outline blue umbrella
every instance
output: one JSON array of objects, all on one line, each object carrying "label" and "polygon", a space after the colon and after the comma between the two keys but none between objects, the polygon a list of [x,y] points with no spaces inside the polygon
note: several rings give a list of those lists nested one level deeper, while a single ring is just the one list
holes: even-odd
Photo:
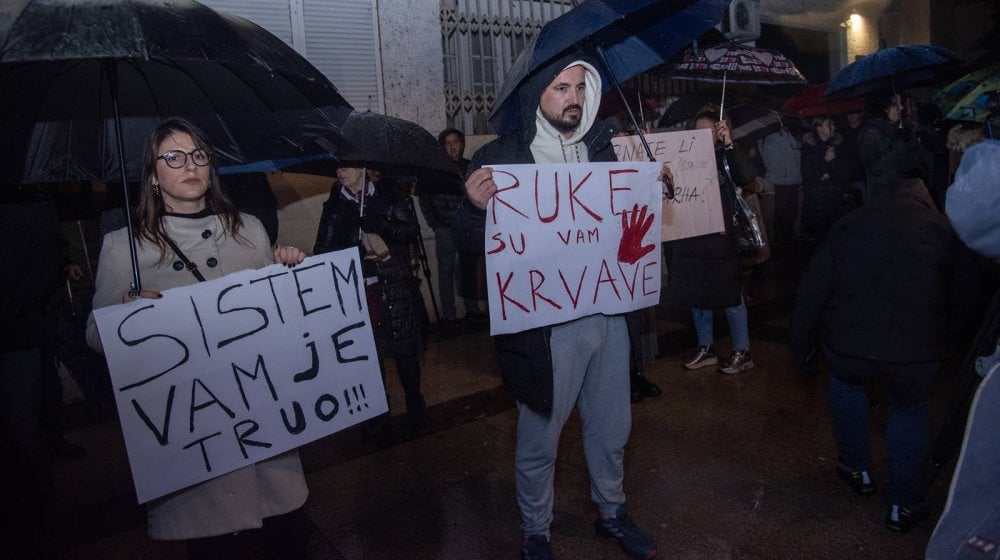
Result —
[{"label": "blue umbrella", "polygon": [[863,57],[843,68],[830,83],[826,92],[826,96],[855,96],[864,95],[883,88],[899,90],[932,82],[940,78],[945,72],[961,62],[961,58],[954,52],[948,49],[934,45],[907,45],[885,48]]},{"label": "blue umbrella", "polygon": [[683,47],[720,22],[729,0],[589,0],[546,24],[532,42],[527,45],[506,75],[490,116],[490,123],[499,135],[517,128],[520,111],[520,101],[514,92],[537,71],[558,57],[575,49],[585,52],[602,61],[601,73],[604,92],[614,87],[618,89],[619,80],[626,80],[666,61]]}]

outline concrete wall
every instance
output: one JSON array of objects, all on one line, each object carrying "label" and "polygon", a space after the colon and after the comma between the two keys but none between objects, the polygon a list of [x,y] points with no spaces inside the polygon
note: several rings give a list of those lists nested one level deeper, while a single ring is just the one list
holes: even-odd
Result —
[{"label": "concrete wall", "polygon": [[440,15],[440,0],[378,0],[378,21],[381,39],[381,57],[386,114],[410,120],[423,126],[435,134],[444,129],[446,121],[444,97],[444,71],[442,49]]}]

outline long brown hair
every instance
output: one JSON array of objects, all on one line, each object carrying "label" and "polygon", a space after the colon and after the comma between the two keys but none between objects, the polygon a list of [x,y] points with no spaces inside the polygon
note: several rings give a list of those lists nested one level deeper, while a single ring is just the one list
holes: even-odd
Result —
[{"label": "long brown hair", "polygon": [[206,207],[211,213],[219,216],[228,235],[237,240],[244,238],[238,233],[243,224],[238,210],[221,189],[214,163],[214,157],[210,142],[204,132],[192,123],[182,118],[172,117],[164,120],[148,135],[141,163],[141,180],[139,197],[134,220],[135,226],[133,234],[138,242],[148,240],[157,246],[163,259],[167,253],[166,233],[161,218],[167,211],[163,198],[154,191],[153,180],[158,157],[157,152],[162,142],[175,133],[186,133],[191,137],[196,147],[206,151],[210,156],[208,189],[205,194]]}]

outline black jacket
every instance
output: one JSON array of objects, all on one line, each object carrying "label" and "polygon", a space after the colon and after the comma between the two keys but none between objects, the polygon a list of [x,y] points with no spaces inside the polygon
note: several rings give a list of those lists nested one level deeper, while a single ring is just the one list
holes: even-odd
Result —
[{"label": "black jacket", "polygon": [[[62,267],[65,263],[65,245],[54,206],[46,197],[32,192],[22,195],[8,192],[0,202],[0,232],[4,241],[0,254],[4,267],[0,283],[0,352],[38,347],[52,336],[51,312],[55,297],[59,293]],[[4,186],[13,191],[17,188]]]},{"label": "black jacket", "polygon": [[939,213],[922,181],[912,179],[901,182],[872,204],[849,213],[835,225],[814,256],[801,283],[791,325],[791,348],[801,361],[820,341],[837,354],[879,362],[896,363],[937,361],[945,357],[950,335],[971,315],[977,300],[978,276],[974,256],[957,237],[946,217]]},{"label": "black jacket", "polygon": [[865,171],[868,196],[866,203],[871,203],[903,178],[914,178],[929,179],[930,155],[920,145],[915,136],[906,141],[899,138],[900,133],[898,125],[885,118],[867,120],[860,130],[858,138],[860,158]]},{"label": "black jacket", "polygon": [[[339,184],[335,185],[323,207],[313,254],[354,247],[363,252],[358,236],[359,227],[363,232],[379,234],[388,246],[391,256],[389,260],[377,263],[370,259],[362,259],[362,266],[366,277],[378,277],[379,281],[376,285],[383,309],[373,311],[376,330],[385,329],[394,341],[419,336],[425,327],[425,318],[418,279],[414,277],[409,267],[410,258],[409,247],[418,237],[419,227],[411,201],[397,184],[388,179],[384,179],[375,185],[374,193],[364,197],[364,218],[359,218],[359,207],[357,203],[344,197]],[[388,317],[381,317],[379,311],[387,312]]]},{"label": "black jacket", "polygon": [[[756,169],[748,156],[737,145],[730,150],[716,148],[716,158],[725,229],[723,233],[710,234],[673,241],[667,244],[669,284],[665,295],[670,302],[698,308],[731,307],[739,304],[742,292],[741,276],[742,262],[736,251],[731,232],[730,218],[733,212],[736,193],[734,182],[741,185],[748,183],[756,177]],[[723,161],[728,162],[731,179],[724,170]]]},{"label": "black jacket", "polygon": [[[850,155],[845,153],[841,135],[835,134],[825,143],[810,131],[803,136],[801,151],[801,160],[804,198],[802,212],[802,228],[818,239],[823,239],[830,228],[838,219],[857,206],[851,187],[851,168]],[[825,157],[828,147],[833,148],[835,156],[828,162]]]},{"label": "black jacket", "polygon": [[[428,225],[434,230],[451,227],[454,221],[454,215],[457,207],[464,197],[464,189],[461,181],[455,179],[454,183],[437,183],[430,185],[427,189],[418,188],[418,196],[420,208]],[[455,164],[464,176],[471,161],[461,157]]]},{"label": "black jacket", "polygon": [[[551,327],[544,327],[494,337],[499,363],[505,384],[518,400],[537,412],[547,415],[551,413],[553,389],[550,341]],[[485,145],[474,154],[469,169],[469,174],[487,164],[514,164],[535,163],[529,145],[536,134],[535,111],[542,91],[565,66],[575,60],[584,59],[599,68],[599,64],[577,53],[562,57],[537,73],[522,86],[519,95],[524,99],[534,99],[534,104],[522,103],[522,107],[531,108],[521,115],[521,123],[518,129]],[[457,209],[452,231],[457,250],[482,254],[485,246],[485,211],[475,208],[466,197]],[[587,146],[589,161],[594,162],[616,161],[611,142],[614,129],[609,123],[598,121],[591,128],[582,141]]]}]

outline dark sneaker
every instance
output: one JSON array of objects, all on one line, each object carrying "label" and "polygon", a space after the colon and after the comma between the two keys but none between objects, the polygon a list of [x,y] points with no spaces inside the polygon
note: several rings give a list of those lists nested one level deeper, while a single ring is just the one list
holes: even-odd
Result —
[{"label": "dark sneaker", "polygon": [[554,560],[554,554],[549,539],[543,535],[530,535],[522,539],[521,552],[521,560]]},{"label": "dark sneaker", "polygon": [[854,492],[862,496],[873,494],[876,488],[868,470],[854,470],[839,460],[836,465],[836,469],[837,475],[849,485]]},{"label": "dark sneaker", "polygon": [[693,356],[683,364],[686,369],[693,370],[717,364],[719,362],[712,346],[699,346]]},{"label": "dark sneaker", "polygon": [[598,517],[595,521],[595,528],[598,534],[616,539],[627,555],[634,559],[643,560],[654,558],[657,553],[657,547],[652,537],[636,525],[626,512],[624,506],[619,506],[615,516],[610,518]]},{"label": "dark sneaker", "polygon": [[734,351],[727,360],[720,365],[720,371],[727,374],[733,374],[752,369],[754,365],[748,349],[742,351]]},{"label": "dark sneaker", "polygon": [[890,507],[885,521],[887,528],[895,532],[904,533],[908,532],[919,522],[925,519],[930,515],[926,504],[922,504],[913,507],[909,507],[893,504]]}]

